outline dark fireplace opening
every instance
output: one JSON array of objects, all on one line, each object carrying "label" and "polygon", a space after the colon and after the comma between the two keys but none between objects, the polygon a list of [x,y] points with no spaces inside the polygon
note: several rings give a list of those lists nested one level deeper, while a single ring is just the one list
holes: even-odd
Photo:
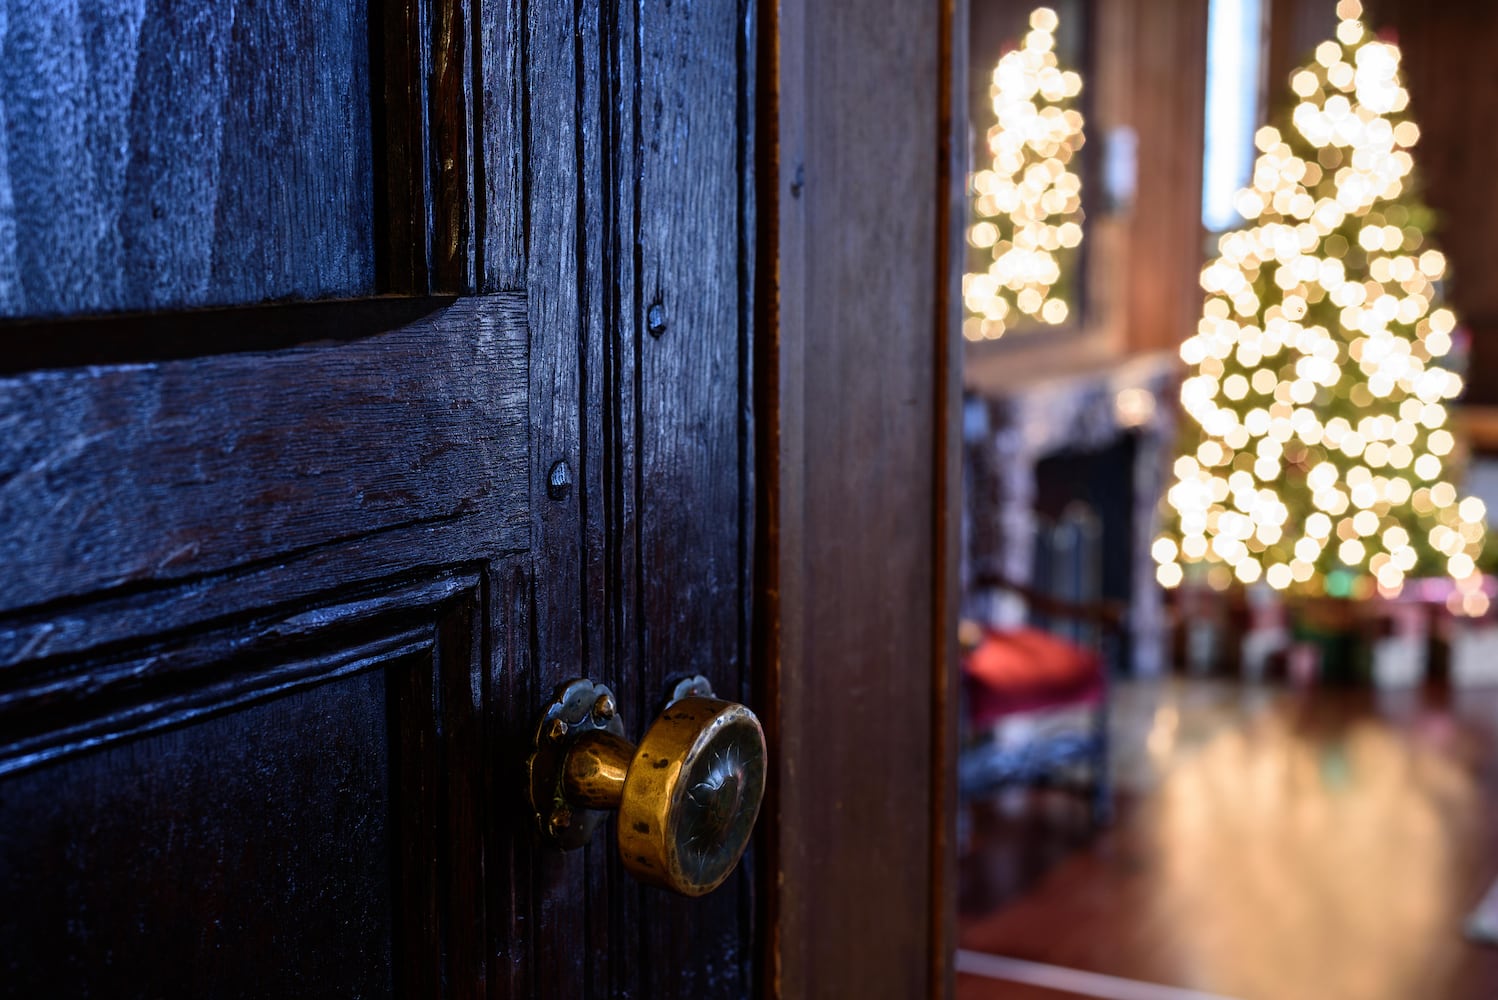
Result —
[{"label": "dark fireplace opening", "polygon": [[[1136,508],[1135,486],[1139,444],[1138,435],[1126,431],[1102,446],[1063,449],[1043,456],[1035,463],[1035,542],[1032,555],[1031,578],[1037,590],[1077,604],[1107,601],[1127,608],[1134,597]],[[1126,672],[1132,663],[1132,642],[1126,631],[1119,654],[1119,664]]]}]

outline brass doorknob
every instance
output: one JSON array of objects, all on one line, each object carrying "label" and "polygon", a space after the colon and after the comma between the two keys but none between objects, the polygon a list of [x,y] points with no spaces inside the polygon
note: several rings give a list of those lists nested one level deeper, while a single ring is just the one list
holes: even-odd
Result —
[{"label": "brass doorknob", "polygon": [[618,812],[617,843],[623,866],[637,879],[689,896],[700,896],[718,887],[733,870],[747,845],[764,792],[766,747],[761,725],[748,707],[715,698],[707,681],[699,676],[678,684],[670,703],[635,746],[626,741],[615,698],[607,687],[582,678],[563,684],[541,718],[528,764],[531,803],[543,837],[565,850],[584,846],[610,809]]}]

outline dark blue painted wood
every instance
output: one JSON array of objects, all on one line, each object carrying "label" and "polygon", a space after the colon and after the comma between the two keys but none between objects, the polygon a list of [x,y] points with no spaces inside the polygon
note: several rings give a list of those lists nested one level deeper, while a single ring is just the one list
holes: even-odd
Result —
[{"label": "dark blue painted wood", "polygon": [[6,553],[0,584],[0,612],[129,585],[196,578],[337,543],[383,552],[390,570],[422,558],[423,547],[395,542],[397,530],[432,529],[472,559],[528,547],[530,526],[527,487],[527,344],[523,296],[512,294],[464,299],[413,324],[348,343],[161,363],[40,372],[0,379],[0,550]]},{"label": "dark blue painted wood", "polygon": [[478,1000],[486,979],[480,875],[493,833],[483,719],[483,580],[471,572],[441,572],[407,586],[376,583],[363,597],[334,604],[314,602],[244,625],[137,636],[137,648],[0,671],[0,894],[0,995],[65,997],[440,996]]},{"label": "dark blue painted wood", "polygon": [[375,288],[375,239],[369,23],[366,0],[244,0],[205,4],[166,0],[84,0],[76,4],[0,0],[0,316],[38,316],[370,294]]},{"label": "dark blue painted wood", "polygon": [[[727,697],[747,692],[753,442],[750,414],[753,6],[742,0],[657,5],[488,0],[369,0],[368,8],[276,0],[122,4],[35,11],[0,0],[0,312],[0,343],[19,345],[0,356],[0,573],[0,795],[31,816],[49,787],[76,789],[74,815],[101,808],[117,778],[147,834],[193,812],[203,781],[161,784],[207,753],[244,821],[203,811],[211,834],[169,863],[210,880],[214,852],[240,835],[279,857],[245,882],[246,895],[272,904],[244,926],[259,942],[189,987],[125,969],[145,989],[215,997],[262,991],[238,969],[265,962],[277,993],[297,959],[272,929],[298,898],[287,882],[337,872],[349,895],[284,918],[327,974],[382,928],[394,942],[346,992],[416,996],[736,997],[753,993],[752,875],[746,870],[712,900],[685,901],[642,890],[619,870],[611,835],[570,856],[544,849],[533,834],[518,778],[536,709],[556,681],[582,672],[614,683],[633,731],[645,726],[675,674],[704,671]],[[48,916],[95,907],[123,884],[150,928],[187,924],[113,862],[145,848],[124,834],[90,843],[78,823],[59,834],[101,877]],[[294,828],[317,843],[310,868],[298,870],[254,806],[283,809],[282,786],[318,816]],[[340,823],[387,812],[389,825],[363,858],[388,858],[392,896],[378,898]],[[66,931],[39,957],[13,947],[28,975],[79,952]],[[134,986],[92,963],[60,995]],[[252,740],[267,725],[265,763],[216,753],[220,742]],[[216,898],[189,912],[198,924],[239,915],[240,900]],[[21,846],[77,887],[82,878],[33,838]],[[48,881],[18,876],[10,901],[26,907]],[[98,940],[139,940],[111,918],[95,924]],[[462,578],[462,597],[430,597],[429,583]],[[358,299],[265,308],[265,300],[332,296]],[[318,721],[353,690],[358,707],[325,726]],[[346,937],[320,920],[347,904]],[[570,471],[571,490],[547,488],[558,462]],[[349,755],[371,770],[343,783]],[[172,953],[195,968],[194,941]],[[0,928],[0,953],[20,936]],[[389,904],[387,924],[364,919]]]}]

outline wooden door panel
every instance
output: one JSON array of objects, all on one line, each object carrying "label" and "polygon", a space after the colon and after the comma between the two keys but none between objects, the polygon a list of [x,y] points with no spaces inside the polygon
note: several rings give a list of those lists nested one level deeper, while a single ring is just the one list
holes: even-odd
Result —
[{"label": "wooden door panel", "polygon": [[[356,546],[362,572],[404,566],[425,549],[404,539],[440,527],[447,544],[479,554],[525,549],[529,539],[525,296],[511,293],[457,301],[412,324],[345,343],[159,363],[37,372],[0,379],[0,549],[6,553],[6,573],[0,575],[0,611],[133,584],[200,577],[337,543]],[[338,335],[336,313],[327,322],[323,336]],[[211,313],[199,321],[211,331]]]},{"label": "wooden door panel", "polygon": [[[162,0],[110,13],[16,13],[16,0],[0,0],[0,54],[85,33],[156,32],[139,66],[173,58],[159,47],[194,18],[231,17],[227,42],[205,26],[154,79],[174,93],[82,102],[151,110],[163,156],[215,97],[214,58],[275,81],[241,116],[320,158],[267,167],[259,133],[217,155],[270,214],[205,235],[182,220],[208,218],[178,187],[129,186],[96,216],[106,228],[149,215],[152,190],[175,197],[133,264],[38,226],[39,155],[74,156],[66,128],[48,138],[12,125],[16,107],[65,125],[73,111],[0,66],[0,160],[26,168],[25,222],[55,247],[37,298],[3,299],[44,265],[5,243],[20,224],[0,170],[0,316],[25,316],[0,332],[0,708],[0,810],[24,812],[80,846],[69,856],[30,825],[0,836],[0,903],[28,908],[54,872],[78,891],[46,914],[51,925],[119,883],[151,913],[142,931],[108,908],[77,925],[95,941],[169,932],[181,966],[199,967],[187,928],[215,918],[246,929],[218,979],[178,980],[193,995],[348,993],[286,953],[292,936],[325,937],[329,964],[367,956],[350,988],[374,996],[730,997],[753,992],[755,898],[748,865],[714,896],[690,902],[637,886],[619,866],[611,828],[581,852],[556,853],[537,838],[520,780],[537,713],[560,681],[586,674],[614,687],[631,737],[645,730],[676,677],[704,672],[725,698],[747,699],[753,474],[752,375],[754,6],[741,0],[672,5],[450,0],[322,0],[293,12],[282,0],[243,0],[192,15]],[[348,82],[349,113],[369,130],[373,274],[342,239],[354,220],[342,124],[306,120],[288,136],[276,102],[306,89],[314,105],[331,78]],[[237,817],[257,864],[325,836],[314,851],[235,876],[257,884],[265,911],[175,916],[144,886],[158,877],[214,884]],[[360,276],[348,285],[307,283],[308,244],[276,227],[286,201],[311,193],[295,218]],[[149,849],[201,797],[210,834],[159,860]],[[145,966],[104,967],[92,952],[71,984],[155,987]],[[136,845],[123,825],[87,821],[105,803],[142,818]],[[164,174],[208,185],[197,147]],[[81,314],[217,302],[236,308],[104,316]],[[260,822],[303,801],[317,811],[285,822],[293,841]],[[244,306],[264,299],[353,294],[358,301]],[[42,965],[83,948],[69,923]],[[58,202],[68,219],[101,201],[89,190]],[[266,38],[264,21],[281,10],[296,37]],[[255,959],[271,970],[263,991],[237,975]],[[88,273],[123,267],[121,284],[89,289]],[[183,67],[203,76],[205,95],[181,95]],[[51,811],[37,803],[47,788],[77,789]],[[230,256],[254,273],[214,285]],[[348,64],[314,80],[302,71],[320,59]],[[25,935],[0,927],[0,952]],[[261,237],[285,257],[264,262]],[[254,747],[278,761],[257,771]],[[347,907],[341,931],[323,920]]]},{"label": "wooden door panel", "polygon": [[0,921],[7,995],[72,997],[114,982],[121,996],[390,995],[393,983],[391,805],[383,671],[368,674],[111,748],[83,762],[55,764],[0,783],[0,806],[10,817],[0,838],[0,891],[9,902]]},{"label": "wooden door panel", "polygon": [[104,987],[119,996],[474,996],[485,982],[480,889],[486,834],[478,823],[491,793],[479,713],[484,697],[482,577],[460,571],[376,592],[357,602],[309,607],[243,628],[188,633],[154,642],[145,655],[100,658],[12,676],[0,699],[0,814],[0,899],[0,962],[6,995],[89,996]]},{"label": "wooden door panel", "polygon": [[[494,642],[485,567],[524,552],[530,543],[527,334],[522,293],[439,302],[413,323],[403,302],[395,329],[340,328],[338,310],[312,310],[328,327],[303,330],[304,346],[167,361],[23,372],[0,380],[4,472],[0,476],[0,540],[9,572],[0,594],[0,898],[17,922],[0,928],[0,964],[16,984],[49,984],[47,995],[287,995],[480,996],[487,980],[485,853],[510,851],[512,831],[531,832],[496,771],[485,726]],[[161,851],[162,830],[198,833]],[[248,310],[274,326],[280,310]]]},{"label": "wooden door panel", "polygon": [[193,4],[161,0],[91,0],[67,5],[3,0],[0,11],[0,316],[32,316],[371,294],[376,283],[369,12],[365,0],[242,0],[236,3]]}]

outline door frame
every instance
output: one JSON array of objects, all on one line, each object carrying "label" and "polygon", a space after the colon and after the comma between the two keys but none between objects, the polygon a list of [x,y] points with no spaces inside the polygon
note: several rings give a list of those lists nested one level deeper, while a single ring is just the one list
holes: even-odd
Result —
[{"label": "door frame", "polygon": [[853,6],[784,0],[760,5],[757,206],[759,237],[755,360],[756,411],[755,700],[767,717],[772,776],[758,870],[763,996],[951,996],[955,939],[956,608],[960,554],[960,322],[967,136],[965,61],[966,0],[866,0]]}]

